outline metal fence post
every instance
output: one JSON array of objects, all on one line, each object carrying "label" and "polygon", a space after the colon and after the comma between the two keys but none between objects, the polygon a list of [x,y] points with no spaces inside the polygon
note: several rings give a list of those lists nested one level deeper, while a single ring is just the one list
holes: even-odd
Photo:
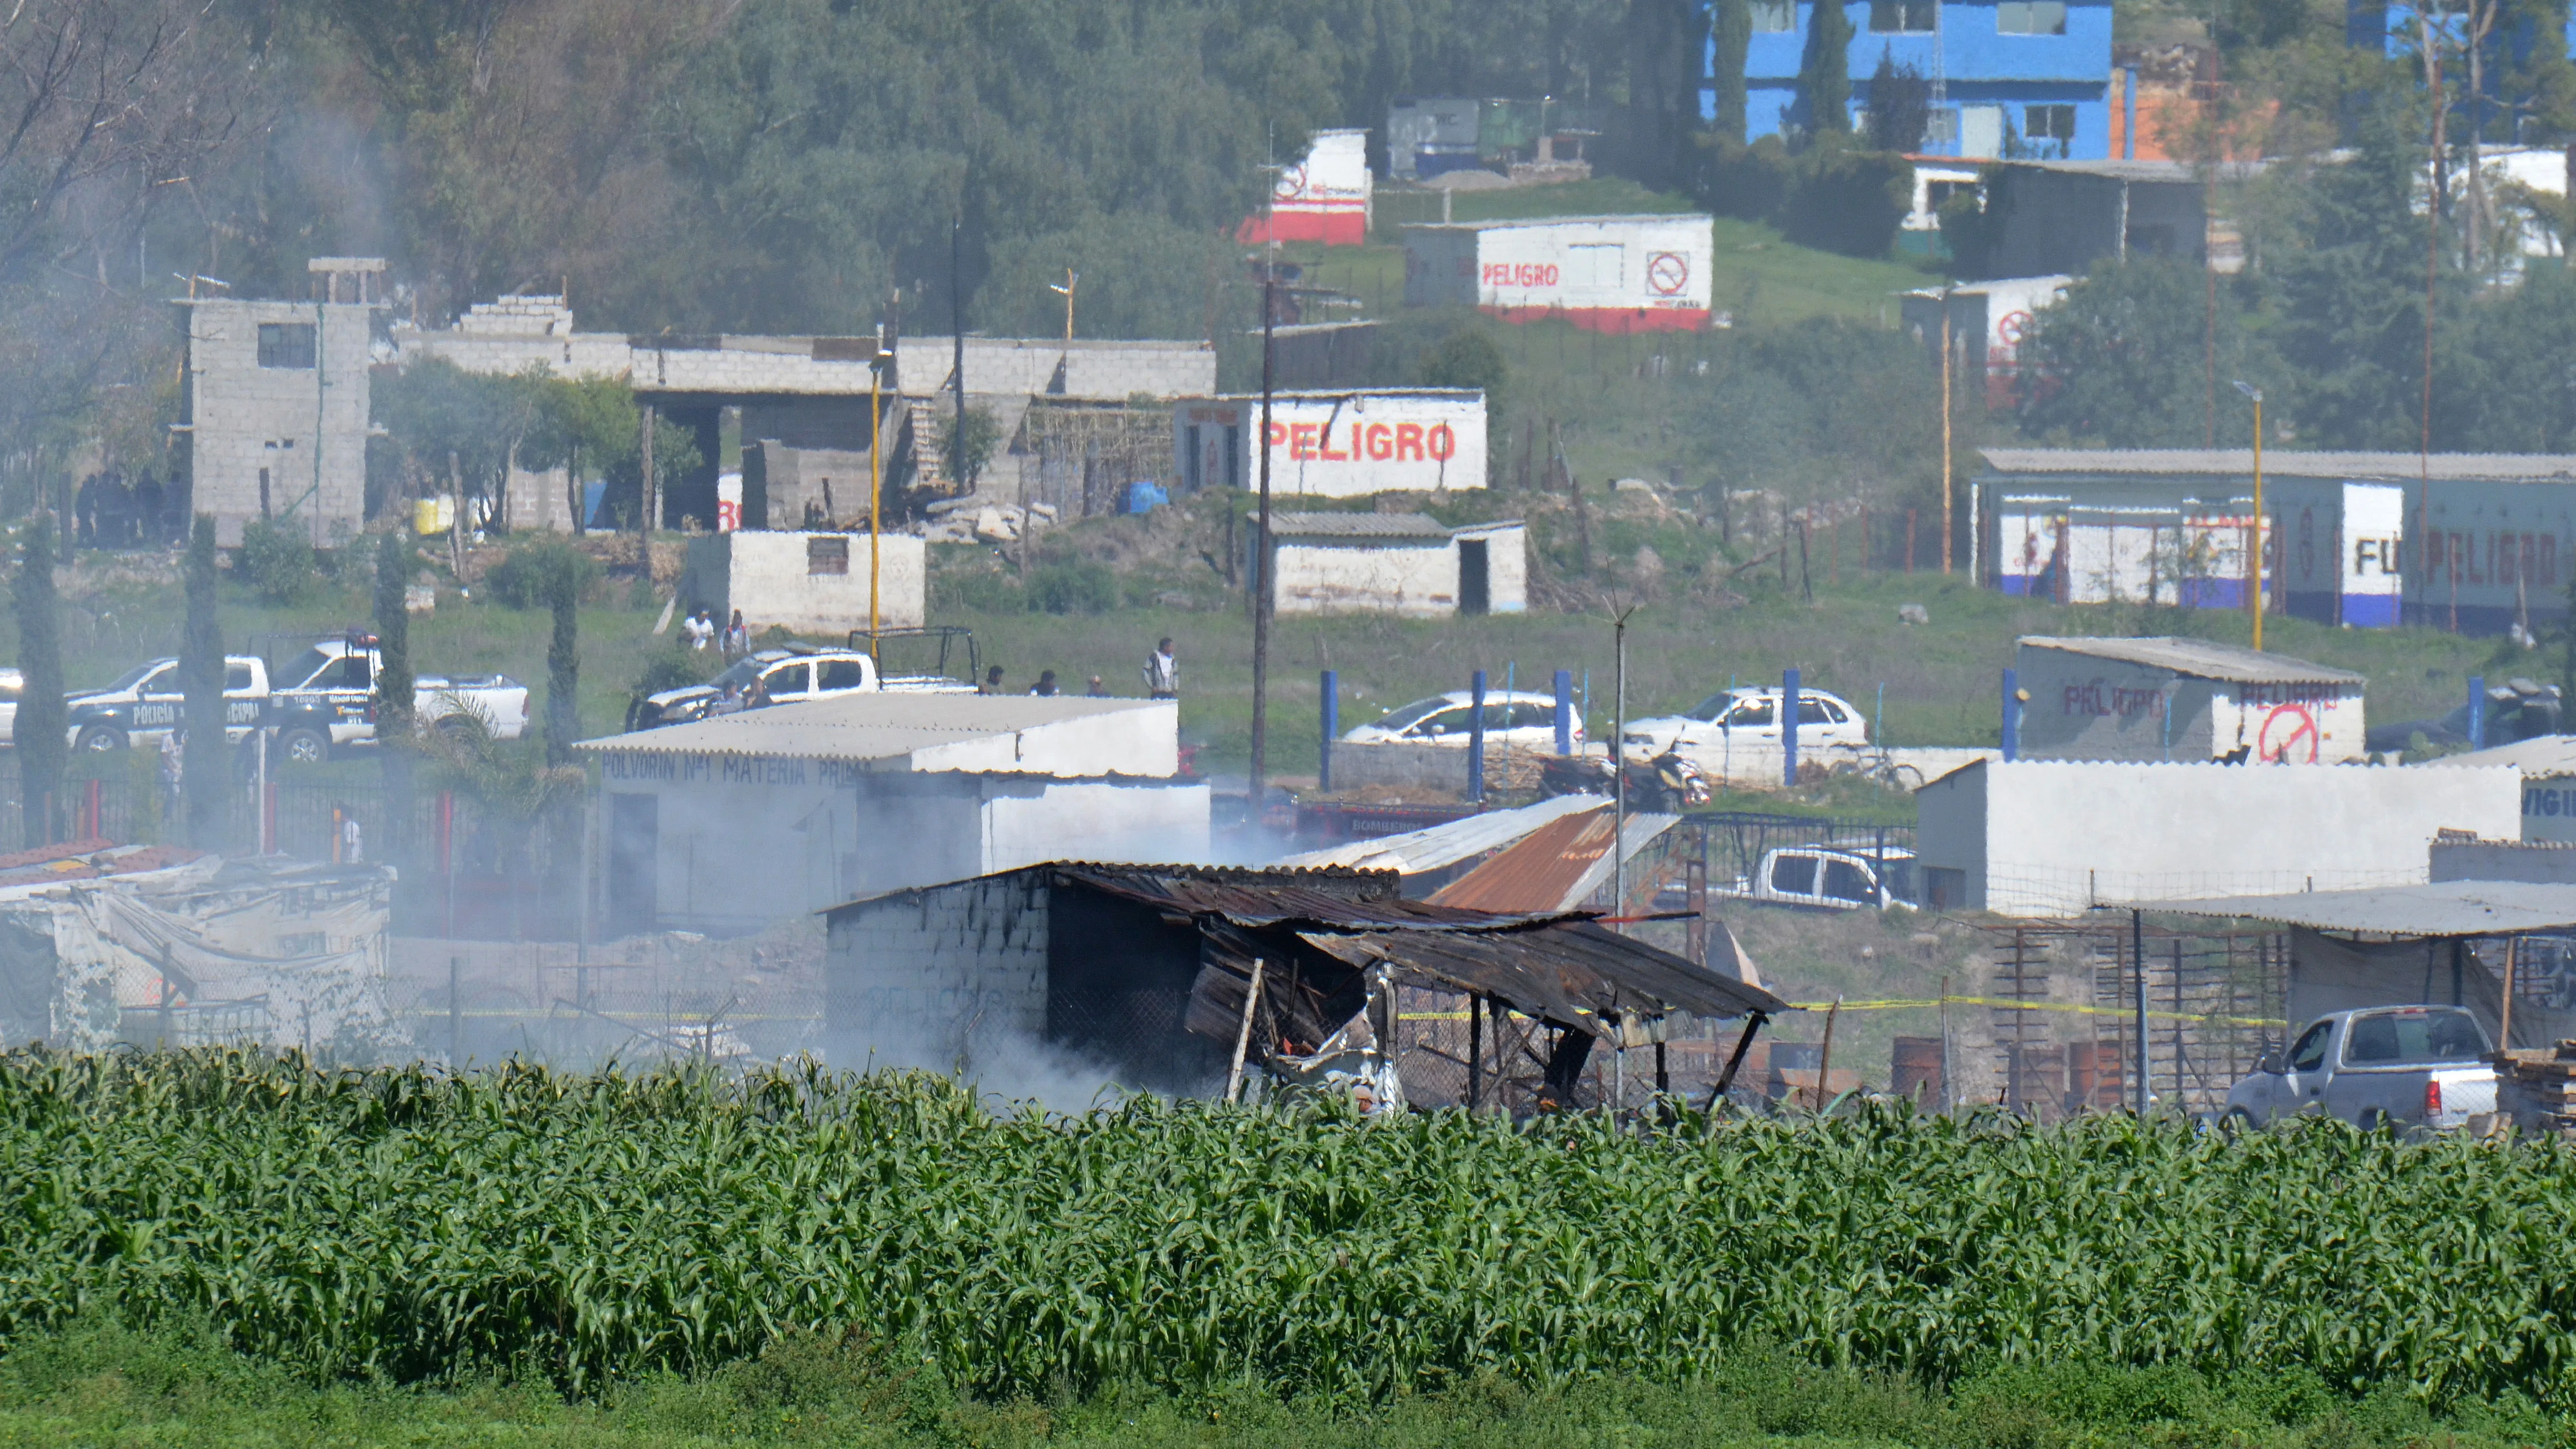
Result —
[{"label": "metal fence post", "polygon": [[2001,758],[2008,763],[2018,758],[2018,735],[2020,719],[2020,707],[2016,669],[2006,668],[2002,675],[2001,714]]},{"label": "metal fence post", "polygon": [[1556,752],[1560,757],[1573,755],[1574,685],[1571,671],[1561,669],[1554,671],[1555,719],[1555,742]]},{"label": "metal fence post", "polygon": [[461,956],[451,955],[449,977],[449,1008],[450,1045],[449,1060],[451,1068],[461,1062]]},{"label": "metal fence post", "polygon": [[1476,804],[1484,801],[1485,707],[1487,688],[1487,672],[1478,668],[1472,674],[1471,690],[1472,706],[1467,762],[1468,782],[1467,798]]},{"label": "metal fence post", "polygon": [[2485,749],[2486,689],[2483,676],[2472,676],[2468,678],[2467,731],[2469,746],[2472,751]]},{"label": "metal fence post", "polygon": [[1319,753],[1319,792],[1330,792],[1332,788],[1332,757],[1334,744],[1338,731],[1337,670],[1322,670],[1320,683],[1321,737]]},{"label": "metal fence post", "polygon": [[1798,765],[1799,703],[1802,695],[1801,670],[1789,667],[1783,674],[1781,709],[1781,735],[1784,752],[1784,788],[1794,788],[1797,783]]}]

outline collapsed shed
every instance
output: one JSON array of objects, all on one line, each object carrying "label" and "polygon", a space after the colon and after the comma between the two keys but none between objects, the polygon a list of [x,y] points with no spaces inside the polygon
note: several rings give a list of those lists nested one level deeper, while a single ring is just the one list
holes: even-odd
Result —
[{"label": "collapsed shed", "polygon": [[978,1067],[1046,1045],[1101,1065],[1125,1084],[1177,1093],[1213,1093],[1227,1077],[1239,1041],[1248,1065],[1282,1079],[1342,1071],[1386,1100],[1402,1100],[1400,1064],[1389,1060],[1402,992],[1420,991],[1465,998],[1467,1104],[1503,1099],[1509,1082],[1532,1104],[1575,1105],[1594,1045],[1637,1046],[1659,1041],[1668,1015],[1748,1019],[1744,1039],[1785,1004],[1760,987],[1722,978],[1678,956],[1606,929],[1585,911],[1494,913],[1403,900],[1395,871],[1136,867],[1057,862],[848,902],[829,911],[825,983],[828,1051],[835,1061]]},{"label": "collapsed shed", "polygon": [[118,1042],[171,1046],[234,1043],[377,1051],[409,1040],[388,1009],[384,987],[394,871],[388,868],[294,861],[276,857],[230,860],[170,846],[113,846],[95,839],[0,856],[0,1030],[12,1044],[39,1040],[68,1051],[96,1052]]}]

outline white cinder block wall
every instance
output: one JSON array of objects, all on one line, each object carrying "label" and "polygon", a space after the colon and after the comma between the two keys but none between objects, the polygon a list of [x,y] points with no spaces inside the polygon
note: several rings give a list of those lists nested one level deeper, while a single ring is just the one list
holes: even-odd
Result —
[{"label": "white cinder block wall", "polygon": [[951,1071],[973,1046],[969,1034],[1041,1039],[1046,1029],[1049,900],[1045,871],[964,881],[869,902],[832,914],[825,963],[827,1055],[834,1067],[912,1067]]}]

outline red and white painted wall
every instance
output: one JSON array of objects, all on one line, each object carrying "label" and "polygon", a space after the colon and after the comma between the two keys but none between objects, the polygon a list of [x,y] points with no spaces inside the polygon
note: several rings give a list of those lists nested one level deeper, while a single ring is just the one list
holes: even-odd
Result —
[{"label": "red and white painted wall", "polygon": [[1267,214],[1247,218],[1237,229],[1237,242],[1249,244],[1272,240],[1321,242],[1327,245],[1364,245],[1373,205],[1373,177],[1367,162],[1367,131],[1354,129],[1314,132],[1306,157],[1282,169],[1274,182],[1272,202]]},{"label": "red and white painted wall", "polygon": [[1709,325],[1713,250],[1712,219],[1705,215],[1638,215],[1410,225],[1405,228],[1407,306],[1470,305],[1515,324],[1560,317],[1583,329],[1607,333],[1698,330]]},{"label": "red and white painted wall", "polygon": [[[1487,487],[1487,407],[1481,389],[1389,389],[1364,391],[1274,393],[1268,446],[1273,496],[1351,497],[1398,491],[1432,492]],[[1175,482],[1185,492],[1212,485],[1258,488],[1261,398],[1250,395],[1182,401],[1174,410]]]}]

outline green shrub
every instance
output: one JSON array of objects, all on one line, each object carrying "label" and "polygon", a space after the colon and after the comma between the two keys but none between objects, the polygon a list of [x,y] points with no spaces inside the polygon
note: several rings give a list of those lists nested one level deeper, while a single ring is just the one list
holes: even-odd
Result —
[{"label": "green shrub", "polygon": [[1069,560],[1046,563],[1031,571],[1027,588],[1029,607],[1050,614],[1097,614],[1117,608],[1120,600],[1119,579],[1106,565],[1091,560]]},{"label": "green shrub", "polygon": [[484,586],[492,598],[506,607],[521,610],[548,606],[556,588],[569,588],[576,599],[600,574],[598,563],[587,554],[560,539],[543,539],[517,545],[485,575]]},{"label": "green shrub", "polygon": [[1776,219],[1785,237],[1801,244],[1856,257],[1877,257],[1888,253],[1910,202],[1911,166],[1902,156],[1865,151],[1823,139],[1796,160],[1792,182]]},{"label": "green shrub", "polygon": [[990,613],[1024,612],[1029,606],[1029,594],[1016,577],[1006,571],[985,567],[934,570],[931,590],[934,609],[942,613],[960,610]]},{"label": "green shrub", "polygon": [[319,589],[324,577],[303,521],[291,515],[285,518],[256,520],[245,526],[235,568],[263,600],[276,605],[293,605],[308,599]]}]

